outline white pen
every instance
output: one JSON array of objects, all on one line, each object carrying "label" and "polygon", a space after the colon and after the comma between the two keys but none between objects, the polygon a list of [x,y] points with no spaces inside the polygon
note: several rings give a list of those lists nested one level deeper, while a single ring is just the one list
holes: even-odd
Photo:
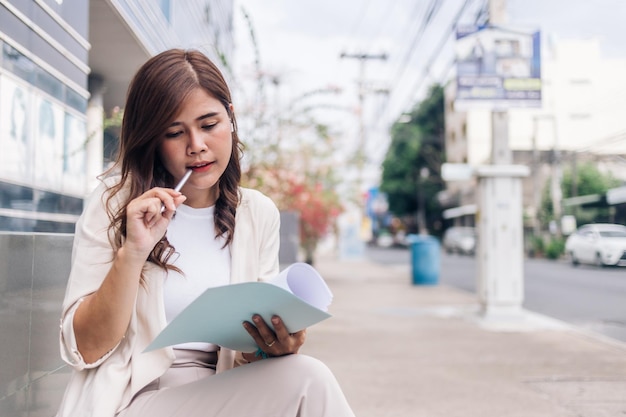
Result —
[{"label": "white pen", "polygon": [[[185,174],[176,186],[175,185],[174,191],[175,191],[179,192],[187,181],[192,173],[192,169],[188,169]],[[161,209],[161,213],[163,213],[166,209],[164,205],[162,203]]]}]

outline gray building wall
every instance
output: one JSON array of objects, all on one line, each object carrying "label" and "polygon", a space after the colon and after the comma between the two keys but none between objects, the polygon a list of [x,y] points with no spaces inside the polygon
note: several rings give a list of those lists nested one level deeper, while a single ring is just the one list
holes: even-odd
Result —
[{"label": "gray building wall", "polygon": [[60,359],[58,336],[62,301],[69,272],[72,241],[73,236],[68,234],[21,234],[0,232],[0,335],[0,417],[40,416],[53,417],[59,405],[71,371]]},{"label": "gray building wall", "polygon": [[87,90],[88,60],[88,26],[89,2],[78,0],[66,0],[59,4],[55,1],[43,0],[35,1],[21,0],[9,2],[10,7],[0,6],[0,26],[4,36],[10,38],[84,89]]},{"label": "gray building wall", "polygon": [[0,6],[0,138],[0,230],[69,232],[82,208],[81,159],[85,157],[80,145],[85,139],[85,113],[89,96],[87,88],[89,44],[87,40],[89,3],[79,0],[66,0],[60,4],[50,0],[17,0],[4,2]]}]

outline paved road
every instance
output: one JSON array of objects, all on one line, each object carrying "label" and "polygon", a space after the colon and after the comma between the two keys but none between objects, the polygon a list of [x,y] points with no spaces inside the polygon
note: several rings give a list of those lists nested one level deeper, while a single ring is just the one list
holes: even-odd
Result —
[{"label": "paved road", "polygon": [[[625,342],[626,340],[626,268],[599,268],[591,266],[572,267],[568,262],[539,259],[526,259],[524,264],[525,286],[524,308],[570,323],[583,328],[592,330]],[[476,276],[476,260],[472,257],[442,254],[440,282],[471,292],[475,292]],[[410,269],[410,251],[405,249],[385,249],[368,247],[367,257],[374,262]]]}]

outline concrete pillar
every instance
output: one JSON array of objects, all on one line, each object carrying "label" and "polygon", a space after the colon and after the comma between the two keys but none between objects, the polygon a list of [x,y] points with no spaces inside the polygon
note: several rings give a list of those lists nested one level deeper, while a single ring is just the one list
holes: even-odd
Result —
[{"label": "concrete pillar", "polygon": [[519,165],[490,165],[478,167],[475,172],[478,178],[478,208],[476,216],[476,223],[478,239],[477,246],[477,290],[484,318],[500,320],[520,316],[524,290],[523,281],[523,221],[522,198],[522,178],[530,174],[528,167]]},{"label": "concrete pillar", "polygon": [[98,183],[97,176],[101,174],[103,170],[103,130],[104,114],[103,101],[104,83],[102,78],[97,75],[93,74],[89,76],[89,91],[91,95],[88,103],[87,112],[87,134],[88,136],[86,146],[86,194],[90,193]]},{"label": "concrete pillar", "polygon": [[298,261],[298,256],[300,248],[300,243],[299,228],[300,216],[298,212],[292,211],[280,211],[280,217],[281,221],[280,228],[279,262],[281,266],[281,271],[283,266],[287,266]]}]

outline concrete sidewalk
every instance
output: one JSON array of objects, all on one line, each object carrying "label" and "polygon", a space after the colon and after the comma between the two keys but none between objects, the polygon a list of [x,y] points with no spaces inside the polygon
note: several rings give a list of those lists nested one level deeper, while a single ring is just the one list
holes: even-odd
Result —
[{"label": "concrete sidewalk", "polygon": [[473,294],[440,284],[435,286],[413,286],[409,268],[383,266],[366,261],[339,261],[329,256],[322,256],[315,265],[335,295],[330,311],[333,317],[310,328],[303,352],[322,359],[333,370],[358,417],[609,417],[626,416],[626,344],[574,328],[563,323],[528,311],[518,320],[505,323],[488,323],[480,318],[477,297]]}]

